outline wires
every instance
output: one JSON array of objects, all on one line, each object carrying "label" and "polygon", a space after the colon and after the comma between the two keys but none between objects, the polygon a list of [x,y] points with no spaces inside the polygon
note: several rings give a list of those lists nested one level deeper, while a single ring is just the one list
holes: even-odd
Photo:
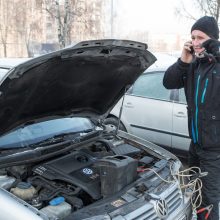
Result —
[{"label": "wires", "polygon": [[136,171],[138,172],[151,171],[152,171],[163,181],[167,183],[173,183],[176,181],[172,180],[174,181],[170,181],[166,180],[159,175],[154,169],[148,168],[138,167],[140,168]]},{"label": "wires", "polygon": [[[201,206],[202,200],[202,191],[201,193],[202,187],[202,182],[200,178],[201,177],[207,175],[207,173],[205,172],[201,172],[201,169],[198,167],[190,167],[190,168],[180,171],[176,174],[177,177],[179,181],[181,190],[182,189],[184,189],[188,188],[192,190],[191,198],[191,202],[193,210],[195,210],[199,207]],[[186,182],[187,180],[187,184]]]},{"label": "wires", "polygon": [[191,193],[190,198],[192,206],[193,211],[194,211],[199,207],[201,206],[202,200],[202,191],[201,193],[202,186],[202,182],[200,178],[201,177],[207,175],[207,172],[201,172],[201,169],[198,167],[191,167],[181,171],[179,171],[175,173],[172,172],[172,164],[170,164],[170,169],[172,177],[173,175],[174,180],[166,180],[159,175],[154,169],[150,168],[146,168],[142,166],[138,168],[138,172],[152,171],[153,172],[163,181],[167,183],[173,183],[177,181],[175,180],[178,180],[180,188],[185,190],[190,189]]}]

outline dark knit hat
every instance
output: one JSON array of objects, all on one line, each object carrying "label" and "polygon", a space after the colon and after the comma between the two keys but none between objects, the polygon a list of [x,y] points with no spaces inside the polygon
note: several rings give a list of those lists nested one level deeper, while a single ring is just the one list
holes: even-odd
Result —
[{"label": "dark knit hat", "polygon": [[191,34],[193,30],[198,30],[203,32],[209,36],[210,37],[214,39],[218,39],[219,37],[219,30],[217,22],[214,17],[209,16],[206,16],[202,17],[195,22],[191,29]]}]

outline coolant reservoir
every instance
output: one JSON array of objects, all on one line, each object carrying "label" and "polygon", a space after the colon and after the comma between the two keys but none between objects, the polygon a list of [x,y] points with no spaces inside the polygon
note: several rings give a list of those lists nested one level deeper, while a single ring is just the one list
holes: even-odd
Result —
[{"label": "coolant reservoir", "polygon": [[58,218],[59,220],[63,219],[69,215],[71,214],[71,205],[65,202],[63,197],[58,197],[56,198],[49,203],[51,204],[41,209],[40,211],[44,213],[48,216],[54,216]]},{"label": "coolant reservoir", "polygon": [[30,183],[24,182],[19,182],[16,187],[17,188],[13,188],[10,190],[11,192],[12,193],[18,197],[26,201],[31,200],[34,196],[36,194],[36,190]]},{"label": "coolant reservoir", "polygon": [[9,189],[10,189],[10,188],[15,181],[16,179],[14,177],[10,177],[6,175],[1,175],[0,178],[0,188]]}]

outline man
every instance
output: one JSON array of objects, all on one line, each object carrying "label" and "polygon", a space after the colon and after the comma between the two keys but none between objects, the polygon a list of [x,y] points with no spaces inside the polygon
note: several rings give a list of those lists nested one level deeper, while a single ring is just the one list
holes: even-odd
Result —
[{"label": "man", "polygon": [[[220,44],[218,40],[219,36],[219,29],[216,21],[213,17],[205,16],[195,22],[191,29],[191,40],[184,43],[184,45],[181,56],[173,65],[169,67],[165,73],[163,81],[164,86],[168,89],[175,89],[184,88],[187,101],[188,119],[188,124],[189,134],[191,138],[191,143],[189,151],[189,167],[195,166],[200,167],[203,172],[208,172],[207,176],[201,178],[203,183],[202,194],[202,207],[206,207],[213,203],[213,208],[208,219],[213,220],[219,220],[220,183],[220,54],[219,50]],[[205,219],[205,212],[198,215],[198,219]]]}]

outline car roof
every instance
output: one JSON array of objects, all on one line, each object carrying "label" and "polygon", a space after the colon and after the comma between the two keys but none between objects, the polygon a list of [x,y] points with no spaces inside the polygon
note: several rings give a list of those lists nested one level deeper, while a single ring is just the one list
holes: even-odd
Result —
[{"label": "car roof", "polygon": [[158,71],[163,71],[167,69],[170,65],[174,64],[177,60],[178,59],[177,56],[172,55],[165,53],[154,53],[154,54],[157,59],[157,61],[148,68],[145,72]]},{"label": "car roof", "polygon": [[26,61],[32,59],[30,58],[0,58],[0,81],[3,78],[10,69]]},{"label": "car roof", "polygon": [[7,69],[9,69],[13,67],[18,65],[19,64],[31,59],[32,58],[0,58],[0,68]]}]

